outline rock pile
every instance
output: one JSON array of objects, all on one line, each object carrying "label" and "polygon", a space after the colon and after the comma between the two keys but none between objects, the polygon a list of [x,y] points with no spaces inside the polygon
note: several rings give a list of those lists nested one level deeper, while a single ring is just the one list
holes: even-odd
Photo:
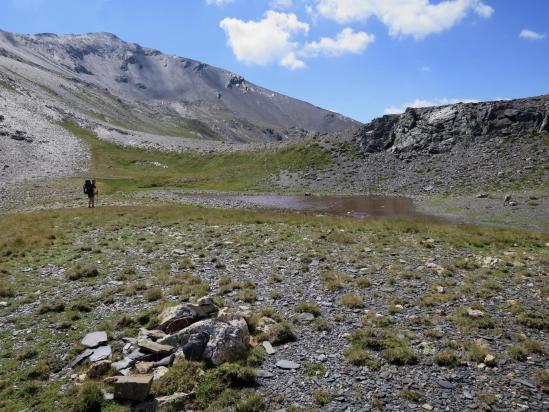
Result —
[{"label": "rock pile", "polygon": [[[186,303],[165,309],[159,316],[160,322],[156,330],[141,328],[137,338],[127,337],[122,338],[124,345],[122,351],[123,358],[112,363],[112,352],[106,332],[101,331],[88,333],[82,340],[81,344],[88,347],[70,363],[70,368],[74,367],[87,359],[92,363],[87,372],[79,377],[80,380],[98,378],[112,371],[117,375],[106,378],[104,382],[113,385],[113,399],[141,402],[148,398],[152,383],[161,378],[178,359],[203,360],[215,367],[227,362],[233,362],[245,357],[250,346],[250,336],[247,323],[241,314],[232,312],[226,307],[220,311],[209,296],[198,300],[196,304]],[[158,406],[167,402],[178,401],[189,394],[175,394],[167,399],[156,399],[152,402]]]},{"label": "rock pile", "polygon": [[477,141],[516,135],[522,136],[536,133],[549,132],[549,95],[517,100],[459,104],[438,107],[418,108],[407,108],[403,114],[383,116],[359,128],[355,134],[356,139],[364,150],[371,153],[386,151],[397,153],[419,152],[436,153],[447,153],[457,144],[468,145]]}]

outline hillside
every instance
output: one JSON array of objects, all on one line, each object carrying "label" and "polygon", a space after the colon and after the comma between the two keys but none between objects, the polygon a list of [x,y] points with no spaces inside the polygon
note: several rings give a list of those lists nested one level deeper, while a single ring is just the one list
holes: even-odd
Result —
[{"label": "hillside", "polygon": [[123,128],[165,135],[176,135],[245,142],[250,141],[282,140],[290,136],[299,136],[309,131],[328,132],[345,129],[358,123],[337,114],[252,84],[239,75],[192,59],[167,54],[132,43],[128,43],[109,33],[99,33],[60,36],[53,34],[22,35],[0,31],[0,74],[4,82],[14,87],[38,85],[52,102]]}]

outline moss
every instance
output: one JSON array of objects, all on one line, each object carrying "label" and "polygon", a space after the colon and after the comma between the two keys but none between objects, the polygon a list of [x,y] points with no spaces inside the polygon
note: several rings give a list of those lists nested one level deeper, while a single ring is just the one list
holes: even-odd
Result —
[{"label": "moss", "polygon": [[413,390],[407,389],[400,391],[400,397],[406,400],[411,402],[418,403],[423,399],[423,395],[419,392]]},{"label": "moss", "polygon": [[268,339],[272,344],[276,345],[280,345],[286,343],[295,341],[296,337],[290,324],[286,322],[280,322],[269,326],[266,334]]},{"label": "moss", "polygon": [[38,314],[44,314],[52,312],[57,313],[63,312],[65,309],[65,304],[62,302],[49,302],[41,304],[38,308]]},{"label": "moss", "polygon": [[446,351],[442,351],[437,353],[433,356],[433,360],[438,366],[442,366],[451,368],[456,367],[459,363],[459,358],[457,354],[453,351],[448,350]]},{"label": "moss", "polygon": [[90,278],[98,276],[99,274],[97,267],[93,266],[87,266],[83,267],[79,266],[75,266],[77,267],[72,268],[65,272],[65,277],[69,280],[78,280],[84,278]]},{"label": "moss", "polygon": [[545,394],[549,394],[549,371],[547,370],[540,370],[533,374],[533,379],[536,385],[538,385]]},{"label": "moss", "polygon": [[146,301],[151,302],[159,300],[162,298],[162,290],[157,287],[149,289],[144,292],[144,297]]},{"label": "moss", "polygon": [[200,363],[183,360],[175,363],[164,376],[154,382],[151,391],[155,396],[163,396],[170,395],[176,392],[182,392],[187,393],[192,391],[201,370],[201,365]]},{"label": "moss", "polygon": [[70,410],[73,412],[101,412],[102,408],[103,396],[100,386],[94,381],[85,381],[77,390],[75,396],[73,396],[70,406]]},{"label": "moss", "polygon": [[303,366],[305,375],[312,377],[324,375],[325,371],[325,369],[323,365],[319,363],[305,363]]},{"label": "moss", "polygon": [[338,303],[341,305],[351,309],[360,308],[364,307],[364,305],[362,297],[358,295],[354,294],[348,294],[342,296],[338,299]]},{"label": "moss", "polygon": [[320,316],[321,312],[320,308],[317,304],[305,302],[300,302],[295,306],[294,310],[298,313],[310,313],[316,316]]},{"label": "moss", "polygon": [[516,322],[519,324],[527,327],[533,329],[548,331],[549,329],[549,310],[545,310],[541,308],[537,309],[529,309],[519,314],[516,318]]},{"label": "moss", "polygon": [[348,362],[353,365],[358,366],[366,366],[372,370],[379,370],[381,365],[379,361],[372,357],[372,354],[368,351],[360,347],[356,346],[352,346],[346,349],[343,353]]},{"label": "moss", "polygon": [[334,395],[330,390],[322,389],[315,389],[312,393],[313,400],[316,404],[320,406],[324,406],[330,403],[334,397]]}]

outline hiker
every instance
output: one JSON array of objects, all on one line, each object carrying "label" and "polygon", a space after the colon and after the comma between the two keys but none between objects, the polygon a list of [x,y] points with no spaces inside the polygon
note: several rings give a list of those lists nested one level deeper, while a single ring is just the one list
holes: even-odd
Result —
[{"label": "hiker", "polygon": [[88,195],[88,208],[94,208],[95,204],[95,197],[96,197],[98,193],[96,185],[96,181],[97,180],[94,179],[90,180],[86,180],[84,184],[84,193]]}]

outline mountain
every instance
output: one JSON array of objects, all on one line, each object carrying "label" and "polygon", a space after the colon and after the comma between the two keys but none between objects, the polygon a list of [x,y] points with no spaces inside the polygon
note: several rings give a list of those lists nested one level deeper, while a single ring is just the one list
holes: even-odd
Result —
[{"label": "mountain", "polygon": [[549,132],[549,95],[513,100],[475,103],[462,103],[438,107],[416,108],[408,108],[403,114],[383,116],[359,128],[355,135],[361,146],[366,152],[373,153],[387,150],[394,153],[405,153],[424,152],[433,154],[450,152],[455,146],[471,146],[491,139],[509,136],[526,136],[536,133]]},{"label": "mountain", "polygon": [[263,142],[303,136],[310,132],[331,132],[357,126],[358,122],[335,113],[266,89],[249,82],[240,75],[190,59],[161,53],[160,51],[125,42],[110,33],[99,33],[76,35],[63,35],[49,34],[23,35],[0,31],[0,75],[5,83],[17,83],[30,88],[37,86],[57,105],[124,129],[161,135],[191,137],[242,142]]}]

